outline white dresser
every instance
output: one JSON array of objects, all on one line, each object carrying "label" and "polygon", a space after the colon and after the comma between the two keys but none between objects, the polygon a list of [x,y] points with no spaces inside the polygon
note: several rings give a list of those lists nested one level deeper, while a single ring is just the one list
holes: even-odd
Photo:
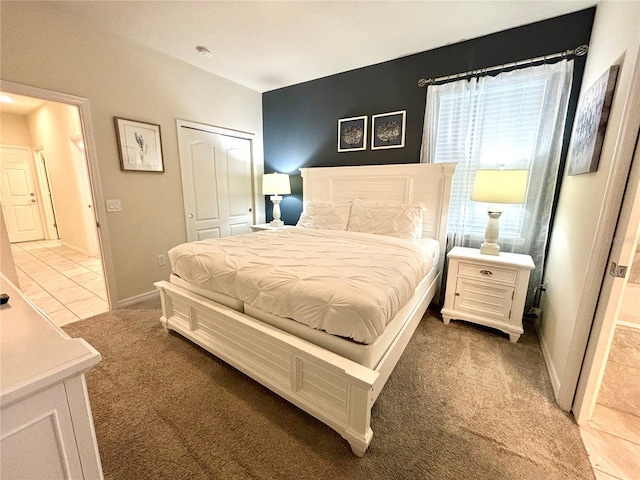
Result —
[{"label": "white dresser", "polygon": [[0,292],[10,294],[10,303],[0,306],[0,478],[5,479],[102,479],[103,477],[84,374],[101,360],[100,354],[83,339],[72,339],[56,326],[24,297],[5,277],[0,274]]},{"label": "white dresser", "polygon": [[500,252],[498,256],[482,255],[478,249],[455,247],[447,254],[449,262],[447,273],[445,303],[441,312],[445,325],[452,319],[460,319],[498,329],[509,334],[510,340],[515,343],[523,332],[522,319],[530,272],[535,266],[531,257],[527,255]]}]

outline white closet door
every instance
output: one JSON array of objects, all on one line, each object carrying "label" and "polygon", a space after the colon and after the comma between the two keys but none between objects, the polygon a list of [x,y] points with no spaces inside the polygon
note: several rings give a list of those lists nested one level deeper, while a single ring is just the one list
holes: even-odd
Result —
[{"label": "white closet door", "polygon": [[178,125],[179,147],[187,232],[187,240],[192,241],[248,233],[253,222],[253,208],[251,140],[239,136]]}]

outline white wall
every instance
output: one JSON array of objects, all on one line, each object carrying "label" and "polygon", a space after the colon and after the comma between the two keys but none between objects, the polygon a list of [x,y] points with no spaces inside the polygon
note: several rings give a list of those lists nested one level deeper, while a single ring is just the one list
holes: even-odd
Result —
[{"label": "white wall", "polygon": [[613,63],[621,65],[606,135],[597,172],[581,175],[564,177],[550,244],[546,275],[547,290],[542,302],[543,315],[539,331],[551,378],[560,406],[568,410],[571,404],[584,349],[595,310],[598,292],[589,280],[602,280],[606,263],[606,254],[603,262],[602,252],[608,253],[607,239],[596,237],[606,219],[606,207],[603,203],[612,174],[612,169],[621,151],[633,151],[633,147],[622,149],[621,142],[635,142],[635,138],[618,139],[626,113],[625,109],[640,42],[640,2],[612,2],[598,3],[582,87],[583,91],[590,87]]},{"label": "white wall", "polygon": [[30,147],[31,143],[27,117],[23,115],[13,114],[4,112],[0,112],[0,144],[4,145],[23,146]]},{"label": "white wall", "polygon": [[87,206],[83,197],[80,183],[84,180],[78,173],[78,165],[75,165],[74,146],[70,139],[82,135],[78,112],[76,107],[53,102],[47,102],[27,116],[31,134],[32,147],[37,150],[44,150],[54,204],[59,237],[66,244],[87,252],[88,246],[86,227],[84,219],[84,210]]},{"label": "white wall", "polygon": [[2,207],[0,210],[0,272],[15,285],[19,287],[20,286],[14,261],[10,243],[9,242],[8,233],[4,219]]},{"label": "white wall", "polygon": [[[262,117],[261,94],[109,33],[74,23],[63,17],[54,2],[15,2],[1,1],[0,6],[0,37],[2,48],[0,71],[3,80],[75,95],[89,99],[98,158],[102,191],[106,199],[121,199],[122,212],[107,214],[109,239],[116,286],[116,299],[124,300],[153,290],[152,282],[169,277],[169,267],[157,267],[156,255],[166,253],[168,249],[186,240],[176,127],[176,119],[184,119],[256,134],[254,161],[262,165]],[[121,172],[118,156],[113,116],[160,124],[165,173]]]}]

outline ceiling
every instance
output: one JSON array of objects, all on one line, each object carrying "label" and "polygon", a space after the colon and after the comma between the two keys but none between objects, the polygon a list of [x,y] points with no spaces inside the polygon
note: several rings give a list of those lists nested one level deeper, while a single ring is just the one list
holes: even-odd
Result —
[{"label": "ceiling", "polygon": [[25,116],[40,107],[45,101],[41,99],[33,98],[11,93],[0,91],[0,111],[3,113],[8,113]]},{"label": "ceiling", "polygon": [[[43,2],[43,8],[51,8],[73,17],[74,21],[87,23],[96,28],[102,28],[260,92],[271,90],[385,61],[590,7],[598,0],[566,0],[384,1],[237,1],[69,1]],[[207,46],[212,52],[210,57],[201,56],[194,47]]]}]

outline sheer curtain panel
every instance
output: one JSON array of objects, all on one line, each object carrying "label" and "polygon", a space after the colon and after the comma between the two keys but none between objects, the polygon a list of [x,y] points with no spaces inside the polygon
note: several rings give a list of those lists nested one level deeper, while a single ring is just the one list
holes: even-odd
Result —
[{"label": "sheer curtain panel", "polygon": [[421,162],[458,162],[453,182],[448,231],[447,250],[459,245],[479,248],[487,222],[487,205],[469,200],[477,169],[498,168],[528,170],[529,176],[525,203],[521,205],[506,205],[500,220],[500,238],[498,242],[502,251],[529,254],[537,267],[531,274],[526,309],[532,306],[536,287],[541,284],[555,188],[562,146],[562,140],[573,73],[573,60],[563,60],[554,64],[545,64],[490,76],[478,77],[428,87],[421,158]]}]

